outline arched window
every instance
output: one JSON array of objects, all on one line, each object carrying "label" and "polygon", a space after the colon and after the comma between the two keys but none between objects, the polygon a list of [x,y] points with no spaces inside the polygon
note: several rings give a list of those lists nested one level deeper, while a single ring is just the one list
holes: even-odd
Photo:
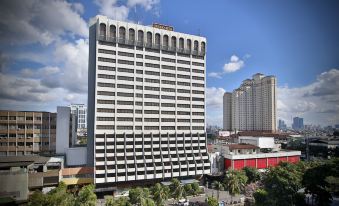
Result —
[{"label": "arched window", "polygon": [[187,39],[187,50],[190,51],[191,51],[191,47],[192,47],[191,43],[191,39]]},{"label": "arched window", "polygon": [[100,37],[106,38],[106,24],[102,23],[100,25],[99,33]]},{"label": "arched window", "polygon": [[123,40],[126,38],[126,31],[125,27],[120,27],[119,30],[119,37],[122,41]]},{"label": "arched window", "polygon": [[147,45],[152,45],[152,33],[151,32],[147,32]]},{"label": "arched window", "polygon": [[155,35],[155,45],[158,46],[160,45],[160,35],[161,34],[157,33]]},{"label": "arched window", "polygon": [[176,37],[174,36],[172,36],[171,41],[171,46],[173,49],[176,48]]},{"label": "arched window", "polygon": [[201,42],[201,52],[204,53],[205,53],[205,42]]},{"label": "arched window", "polygon": [[184,48],[184,40],[185,39],[181,38],[179,40],[179,49],[183,50]]},{"label": "arched window", "polygon": [[138,42],[142,44],[143,44],[144,40],[144,32],[141,30],[139,30],[138,33]]},{"label": "arched window", "polygon": [[116,26],[114,25],[110,25],[110,37],[112,38],[116,38]]},{"label": "arched window", "polygon": [[164,35],[163,38],[163,45],[164,47],[168,47],[169,45],[169,39],[168,35]]},{"label": "arched window", "polygon": [[194,42],[194,51],[198,51],[198,46],[199,48],[198,44],[198,41],[196,39]]},{"label": "arched window", "polygon": [[131,28],[129,30],[129,41],[134,42],[135,40],[135,30]]}]

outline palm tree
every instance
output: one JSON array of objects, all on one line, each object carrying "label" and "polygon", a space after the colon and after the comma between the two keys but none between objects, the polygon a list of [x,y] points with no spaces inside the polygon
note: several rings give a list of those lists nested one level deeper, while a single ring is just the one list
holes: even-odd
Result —
[{"label": "palm tree", "polygon": [[163,206],[164,205],[166,200],[168,199],[169,195],[169,188],[167,186],[163,186],[159,183],[156,183],[153,189],[153,198],[155,201],[156,205],[161,206]]},{"label": "palm tree", "polygon": [[174,178],[171,180],[172,184],[170,185],[171,191],[171,192],[175,200],[178,200],[182,198],[184,194],[184,189],[179,180],[175,178]]},{"label": "palm tree", "polygon": [[247,181],[247,176],[243,173],[245,172],[241,171],[229,170],[228,172],[227,170],[226,176],[224,182],[231,196],[231,201],[233,201],[233,196],[237,195],[235,194],[239,194],[243,191]]},{"label": "palm tree", "polygon": [[217,199],[219,202],[219,192],[220,190],[224,190],[224,186],[223,183],[222,183],[218,181],[214,181],[212,184],[213,189],[216,189],[217,191]]}]

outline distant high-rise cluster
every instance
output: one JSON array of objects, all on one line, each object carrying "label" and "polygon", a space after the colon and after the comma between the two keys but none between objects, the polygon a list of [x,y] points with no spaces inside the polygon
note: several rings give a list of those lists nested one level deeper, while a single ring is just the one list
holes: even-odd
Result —
[{"label": "distant high-rise cluster", "polygon": [[240,87],[232,91],[232,93],[228,92],[225,93],[223,99],[223,119],[224,117],[223,125],[225,130],[255,131],[276,131],[276,87],[277,81],[275,76],[265,76],[262,74],[258,73],[252,76],[254,78],[244,80]]},{"label": "distant high-rise cluster", "polygon": [[303,118],[298,117],[294,117],[293,120],[292,128],[295,130],[300,130],[304,129],[304,127]]},{"label": "distant high-rise cluster", "polygon": [[278,124],[278,129],[281,130],[286,130],[287,128],[287,126],[284,120],[279,119]]}]

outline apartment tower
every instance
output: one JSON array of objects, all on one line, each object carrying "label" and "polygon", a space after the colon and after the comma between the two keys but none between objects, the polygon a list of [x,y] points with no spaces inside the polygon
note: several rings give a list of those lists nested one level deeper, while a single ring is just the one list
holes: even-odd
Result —
[{"label": "apartment tower", "polygon": [[31,111],[18,111],[0,110],[0,156],[13,156],[34,155],[43,153],[46,154],[51,154],[55,153],[56,147],[56,113],[45,112]]},{"label": "apartment tower", "polygon": [[90,22],[89,59],[88,121],[88,164],[95,166],[95,182],[98,186],[108,183],[116,184],[131,181],[161,180],[176,177],[189,178],[211,172],[206,147],[205,120],[205,57],[206,39],[203,37],[174,32],[172,27],[158,24],[148,26],[112,20],[102,16],[96,16]]},{"label": "apartment tower", "polygon": [[235,89],[232,93],[226,92],[223,98],[223,106],[224,112],[223,114],[224,130],[250,131],[261,131],[272,132],[276,131],[276,76],[265,76],[262,74],[258,73],[253,75],[252,79],[248,79],[244,80],[239,88]]}]

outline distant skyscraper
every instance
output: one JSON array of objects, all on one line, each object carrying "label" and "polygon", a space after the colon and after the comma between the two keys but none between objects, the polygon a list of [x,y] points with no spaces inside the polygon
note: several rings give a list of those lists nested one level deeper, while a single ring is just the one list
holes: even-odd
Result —
[{"label": "distant skyscraper", "polygon": [[71,109],[71,114],[74,114],[76,119],[76,127],[79,129],[83,129],[87,128],[87,107],[83,104],[72,104],[69,106]]},{"label": "distant skyscraper", "polygon": [[286,124],[285,124],[284,120],[279,119],[278,124],[278,129],[281,130],[286,130],[287,128]]},{"label": "distant skyscraper", "polygon": [[304,127],[303,118],[298,117],[294,117],[293,120],[292,128],[295,130],[300,130],[304,129]]},{"label": "distant skyscraper", "polygon": [[254,131],[276,131],[276,76],[265,76],[262,74],[258,73],[253,75],[253,79],[248,79],[244,80],[240,87],[236,89],[231,93],[224,93],[224,129],[227,130]]},{"label": "distant skyscraper", "polygon": [[205,127],[205,47],[206,41],[204,37],[175,32],[171,27],[156,24],[152,26],[145,26],[128,22],[116,21],[103,16],[97,16],[91,20],[90,26],[89,45],[88,132],[88,163],[95,167],[95,183],[97,187],[103,184],[112,183],[116,186],[118,182],[125,184],[130,181],[162,180],[177,177],[187,177],[200,176],[210,172],[210,164],[207,153]]}]

